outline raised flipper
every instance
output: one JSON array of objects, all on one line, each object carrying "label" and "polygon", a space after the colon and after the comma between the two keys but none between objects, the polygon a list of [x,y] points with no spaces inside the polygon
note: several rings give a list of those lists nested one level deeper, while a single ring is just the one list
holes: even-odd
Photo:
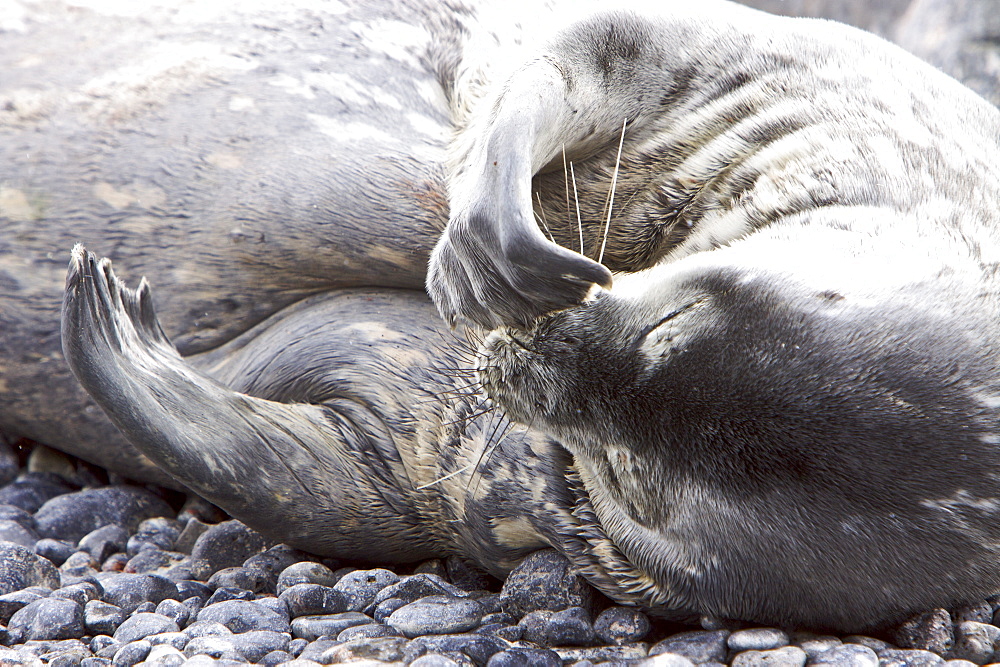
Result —
[{"label": "raised flipper", "polygon": [[126,287],[115,277],[110,264],[77,246],[73,252],[67,280],[62,323],[63,349],[73,373],[131,443],[187,487],[223,507],[234,516],[277,539],[321,553],[335,553],[343,557],[365,557],[376,551],[385,557],[411,560],[442,550],[428,534],[427,522],[412,508],[408,494],[413,492],[395,460],[392,438],[378,430],[383,418],[357,400],[346,410],[334,410],[333,404],[281,403],[236,392],[188,364],[171,345],[155,317],[149,285],[143,280],[135,291]]}]

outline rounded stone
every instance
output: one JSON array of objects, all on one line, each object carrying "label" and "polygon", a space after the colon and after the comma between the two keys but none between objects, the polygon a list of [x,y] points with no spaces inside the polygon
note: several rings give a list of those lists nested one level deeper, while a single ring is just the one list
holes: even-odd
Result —
[{"label": "rounded stone", "polygon": [[248,558],[263,551],[268,546],[265,539],[258,533],[237,520],[230,520],[212,526],[199,536],[193,546],[191,553],[191,557],[203,559],[209,562],[213,573],[224,568],[242,565]]},{"label": "rounded stone", "polygon": [[35,513],[50,499],[72,492],[74,488],[58,477],[48,473],[32,473],[28,472],[0,488],[0,504],[12,505],[30,513]]},{"label": "rounded stone", "polygon": [[339,641],[344,642],[359,638],[372,638],[396,636],[402,636],[400,632],[391,626],[379,623],[368,624],[348,627],[340,632],[336,638]]},{"label": "rounded stone", "polygon": [[572,607],[556,612],[543,610],[530,612],[523,617],[517,626],[523,629],[523,639],[544,647],[555,646],[587,646],[594,643],[596,637],[587,611],[581,607]]},{"label": "rounded stone", "polygon": [[178,650],[182,650],[191,639],[188,635],[183,632],[167,632],[149,636],[145,639],[150,642],[154,647],[158,645],[168,645]]},{"label": "rounded stone", "polygon": [[19,610],[31,603],[47,597],[49,593],[48,589],[40,588],[35,588],[31,589],[24,589],[16,591],[0,596],[0,621],[5,625],[9,622],[10,618]]},{"label": "rounded stone", "polygon": [[171,514],[172,510],[163,500],[143,489],[125,486],[109,486],[60,495],[47,501],[34,515],[40,536],[73,541],[78,541],[93,530],[109,524],[118,524],[128,530],[134,530],[143,519]]},{"label": "rounded stone", "polygon": [[55,566],[48,560],[39,556],[23,546],[15,544],[0,542],[0,595],[9,593],[33,586],[42,586],[52,589],[59,587],[60,583],[60,575]]},{"label": "rounded stone", "polygon": [[221,569],[214,573],[207,582],[209,586],[216,589],[221,588],[238,588],[256,593],[265,591],[268,587],[270,582],[265,572],[259,569],[240,566],[234,566]]},{"label": "rounded stone", "polygon": [[377,606],[387,600],[395,598],[403,600],[407,603],[426,597],[437,595],[448,595],[454,597],[468,597],[467,593],[444,580],[439,575],[428,573],[421,573],[403,577],[397,582],[387,586],[378,592],[372,604]]},{"label": "rounded stone", "polygon": [[198,655],[206,655],[212,658],[236,657],[237,652],[232,641],[232,636],[221,637],[215,636],[195,637],[187,644],[183,652],[188,658]]},{"label": "rounded stone", "polygon": [[123,551],[128,537],[128,531],[123,527],[117,524],[108,524],[93,530],[79,539],[78,548],[90,554],[99,563],[103,562],[112,554]]},{"label": "rounded stone", "polygon": [[237,588],[218,588],[213,593],[205,603],[205,607],[222,602],[235,600],[252,601],[256,600],[256,596],[253,592]]},{"label": "rounded stone", "polygon": [[595,620],[593,626],[594,631],[598,638],[605,643],[619,645],[639,641],[649,633],[651,626],[649,619],[646,615],[637,609],[628,607],[613,606],[601,612]]},{"label": "rounded stone", "polygon": [[121,646],[114,655],[113,661],[114,667],[131,667],[145,660],[150,653],[152,648],[151,644],[147,641],[139,640]]},{"label": "rounded stone", "polygon": [[809,661],[810,665],[836,667],[879,667],[879,657],[873,650],[867,647],[855,644],[845,644],[830,649],[815,656]]},{"label": "rounded stone", "polygon": [[558,654],[553,651],[544,649],[512,648],[493,654],[487,663],[487,667],[561,667],[563,663]]},{"label": "rounded stone", "polygon": [[955,638],[953,646],[949,654],[949,658],[969,661],[981,665],[993,662],[992,658],[1000,643],[1000,627],[989,624],[972,621],[965,621],[958,624],[955,628]]},{"label": "rounded stone", "polygon": [[302,638],[313,641],[324,635],[337,636],[346,628],[359,625],[365,625],[373,623],[374,619],[359,612],[347,612],[339,614],[302,616],[291,621],[291,630],[293,635],[298,638]]},{"label": "rounded stone", "polygon": [[149,544],[147,547],[129,559],[122,568],[125,573],[154,573],[169,577],[167,575],[170,569],[188,560],[187,556],[178,552],[165,551]]},{"label": "rounded stone", "polygon": [[149,653],[145,659],[146,664],[164,667],[178,667],[184,664],[186,658],[182,652],[175,647],[163,643],[158,645],[153,645]]},{"label": "rounded stone", "polygon": [[940,655],[945,654],[954,645],[954,630],[950,614],[945,609],[936,609],[913,617],[899,626],[893,634],[893,638],[899,647],[931,651]]},{"label": "rounded stone", "polygon": [[141,522],[134,533],[128,539],[126,545],[126,553],[130,556],[134,556],[145,548],[154,547],[166,551],[172,551],[177,538],[181,535],[182,525],[176,520],[161,516],[145,520]]},{"label": "rounded stone", "polygon": [[878,653],[880,667],[936,667],[945,662],[942,657],[929,651],[909,649],[886,649]]},{"label": "rounded stone", "polygon": [[39,538],[38,534],[34,530],[30,529],[15,521],[7,519],[0,519],[0,541],[18,544],[34,551]]},{"label": "rounded stone", "polygon": [[278,632],[290,632],[291,628],[288,618],[269,608],[251,601],[241,600],[232,600],[205,606],[199,611],[197,617],[198,621],[215,621],[227,626],[234,634],[254,630],[268,630]]},{"label": "rounded stone", "polygon": [[287,633],[262,630],[260,631],[249,631],[231,636],[229,640],[240,655],[252,663],[260,662],[267,654],[277,651],[286,651],[292,637]]},{"label": "rounded stone", "polygon": [[88,632],[97,635],[112,635],[125,620],[126,615],[120,607],[98,600],[91,600],[84,605],[84,623]]},{"label": "rounded stone", "polygon": [[405,636],[409,638],[430,634],[436,635],[462,633],[478,627],[485,611],[479,603],[473,600],[444,596],[429,596],[416,601],[399,608],[386,619],[386,623],[398,630]]},{"label": "rounded stone", "polygon": [[785,646],[780,648],[768,650],[749,650],[735,655],[730,663],[732,667],[803,667],[807,659],[806,653],[801,648],[793,646]]},{"label": "rounded stone", "polygon": [[156,604],[167,598],[177,599],[178,595],[177,586],[170,580],[160,576],[151,574],[102,573],[96,576],[104,588],[103,601],[119,606],[127,614],[131,614],[142,604],[148,602]]},{"label": "rounded stone", "polygon": [[762,651],[779,648],[789,644],[789,637],[787,633],[773,628],[755,628],[732,632],[727,639],[727,644],[730,650],[737,652],[752,650]]},{"label": "rounded stone", "polygon": [[509,647],[507,642],[494,636],[478,634],[457,634],[453,635],[437,635],[425,636],[413,639],[405,646],[403,658],[405,662],[410,662],[427,653],[439,653],[448,654],[457,653],[466,655],[478,665],[485,665],[492,655]]},{"label": "rounded stone", "polygon": [[285,603],[292,618],[308,615],[319,615],[340,613],[348,611],[349,598],[346,594],[331,587],[316,584],[302,583],[293,585],[283,590],[279,598]]},{"label": "rounded stone", "polygon": [[323,564],[309,561],[305,561],[292,564],[283,569],[278,576],[276,589],[279,596],[287,589],[297,584],[308,583],[331,587],[338,581],[332,570]]},{"label": "rounded stone", "polygon": [[714,631],[693,631],[681,633],[671,636],[653,645],[649,652],[650,656],[667,653],[683,656],[695,663],[724,662],[728,654],[728,646],[727,642],[730,632],[726,630],[718,630]]},{"label": "rounded stone", "polygon": [[125,644],[142,639],[152,635],[168,632],[178,632],[180,628],[173,619],[156,613],[136,613],[122,623],[113,635],[114,639]]},{"label": "rounded stone", "polygon": [[8,631],[21,641],[38,640],[51,640],[81,638],[86,632],[84,621],[83,607],[72,599],[48,597],[31,603],[14,613],[8,625]]},{"label": "rounded stone", "polygon": [[591,609],[593,599],[593,590],[588,583],[574,572],[568,560],[553,550],[547,549],[529,554],[509,575],[501,591],[501,603],[504,610],[518,618],[530,612],[542,610],[557,611],[575,606]]},{"label": "rounded stone", "polygon": [[333,589],[343,593],[348,599],[348,611],[361,611],[371,606],[382,589],[399,581],[399,576],[386,569],[377,568],[368,570],[357,570],[347,573],[334,584]]},{"label": "rounded stone", "polygon": [[408,640],[402,637],[382,637],[380,638],[359,638],[340,644],[327,653],[328,658],[333,662],[353,662],[361,660],[372,660],[382,662],[397,662],[403,660],[404,648]]},{"label": "rounded stone", "polygon": [[165,599],[156,606],[155,613],[170,618],[177,624],[179,628],[183,628],[187,623],[191,614],[191,608],[179,601],[171,599]]},{"label": "rounded stone", "polygon": [[242,563],[244,567],[261,570],[268,578],[268,592],[276,592],[279,574],[290,565],[303,561],[309,561],[312,557],[305,552],[283,544],[278,544],[261,553],[253,555]]}]

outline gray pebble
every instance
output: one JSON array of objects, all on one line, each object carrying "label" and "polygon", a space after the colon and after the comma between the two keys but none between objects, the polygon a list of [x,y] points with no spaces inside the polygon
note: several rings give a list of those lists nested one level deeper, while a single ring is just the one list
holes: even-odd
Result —
[{"label": "gray pebble", "polygon": [[993,662],[992,658],[1000,643],[1000,627],[989,624],[972,621],[965,621],[958,624],[955,628],[955,637],[953,646],[948,654],[949,658],[969,661],[981,665]]},{"label": "gray pebble", "polygon": [[308,583],[331,587],[336,583],[337,579],[329,568],[319,563],[305,561],[290,565],[280,572],[278,577],[276,591],[279,596],[288,588],[297,584]]},{"label": "gray pebble", "polygon": [[183,650],[186,645],[190,640],[189,636],[182,632],[166,632],[146,637],[146,640],[150,642],[154,647],[160,645],[168,645],[180,651]]},{"label": "gray pebble", "polygon": [[65,494],[47,501],[35,514],[35,519],[40,536],[73,541],[78,541],[93,530],[109,524],[117,524],[133,531],[143,519],[159,516],[165,516],[171,513],[171,509],[163,500],[140,488],[125,486],[108,486]]},{"label": "gray pebble", "polygon": [[134,534],[129,537],[126,544],[126,552],[130,557],[134,556],[144,549],[150,546],[166,551],[174,550],[174,545],[182,530],[182,525],[176,520],[161,516],[141,521]]},{"label": "gray pebble", "polygon": [[456,556],[449,556],[445,561],[446,577],[453,585],[465,591],[487,590],[496,585],[498,581],[474,565]]},{"label": "gray pebble", "polygon": [[120,607],[98,600],[93,600],[86,603],[84,607],[84,623],[87,631],[93,634],[113,635],[119,626],[124,622],[126,615]]},{"label": "gray pebble", "polygon": [[213,572],[229,567],[240,566],[250,557],[263,551],[268,545],[262,536],[239,521],[231,520],[211,526],[198,537],[192,548],[191,554],[193,558],[200,558],[209,562]]},{"label": "gray pebble", "polygon": [[131,614],[140,605],[146,602],[157,604],[163,600],[170,598],[175,599],[179,596],[177,586],[170,580],[158,575],[149,574],[101,573],[96,577],[104,589],[103,601],[119,606],[127,614]]},{"label": "gray pebble", "polygon": [[148,641],[139,640],[121,646],[115,654],[113,660],[114,667],[131,667],[145,660],[151,651],[151,645]]},{"label": "gray pebble", "polygon": [[37,540],[33,549],[36,554],[49,560],[57,567],[63,564],[68,557],[77,550],[74,544],[65,541],[48,538]]},{"label": "gray pebble", "polygon": [[186,555],[179,552],[165,551],[152,545],[150,545],[129,559],[124,568],[124,572],[135,573],[154,573],[162,575],[168,578],[174,573],[173,568],[186,564],[190,560]]},{"label": "gray pebble", "polygon": [[209,599],[214,591],[201,581],[185,580],[177,580],[175,584],[178,594],[178,599],[185,601],[196,595],[203,601]]},{"label": "gray pebble", "polygon": [[43,586],[51,589],[58,588],[60,584],[59,572],[51,562],[46,559],[40,557],[27,548],[16,544],[0,542],[0,595],[34,586]]},{"label": "gray pebble", "polygon": [[299,653],[298,657],[304,660],[325,664],[332,662],[332,651],[343,643],[328,637],[309,642]]},{"label": "gray pebble", "polygon": [[34,551],[36,543],[39,539],[38,534],[33,530],[22,525],[15,521],[7,519],[0,519],[0,541],[8,542],[18,544]]},{"label": "gray pebble", "polygon": [[[662,653],[636,661],[630,661],[628,664],[640,667],[693,667],[694,663],[688,659],[676,654],[670,653]],[[723,667],[720,663],[705,663],[704,667],[712,667],[717,665]],[[593,665],[589,661],[584,665]]]},{"label": "gray pebble", "polygon": [[36,513],[46,502],[51,499],[73,491],[73,487],[57,477],[46,473],[32,473],[28,472],[0,488],[0,504],[15,506],[29,513]]},{"label": "gray pebble", "polygon": [[521,640],[524,634],[523,628],[517,625],[509,625],[501,623],[495,623],[491,624],[483,624],[474,631],[477,633],[492,635],[499,637],[509,642],[515,642]]},{"label": "gray pebble", "polygon": [[464,654],[480,665],[486,664],[492,655],[508,647],[506,642],[493,636],[477,634],[458,634],[450,635],[425,636],[413,639],[406,646],[404,650],[404,661],[409,662],[426,653],[448,653],[455,652]]},{"label": "gray pebble", "polygon": [[870,648],[856,644],[846,644],[829,649],[809,659],[809,666],[850,667],[878,667],[879,659],[875,652]]},{"label": "gray pebble", "polygon": [[586,646],[594,643],[596,637],[587,611],[581,607],[572,607],[556,612],[544,610],[533,611],[525,615],[517,625],[523,630],[523,639],[544,647],[557,646]]},{"label": "gray pebble", "polygon": [[886,649],[878,653],[880,667],[936,667],[944,662],[943,658],[937,654],[924,650],[902,649]]},{"label": "gray pebble", "polygon": [[259,569],[240,566],[235,566],[222,569],[214,573],[207,582],[209,586],[216,589],[226,587],[243,589],[256,593],[267,592],[270,582],[265,572]]},{"label": "gray pebble", "polygon": [[266,667],[273,667],[294,660],[294,656],[284,651],[273,651],[263,657],[259,662]]},{"label": "gray pebble", "polygon": [[289,613],[292,618],[308,615],[318,615],[340,613],[348,611],[349,597],[342,592],[330,587],[317,584],[302,583],[293,585],[284,589],[280,597],[287,607]]},{"label": "gray pebble", "polygon": [[411,602],[402,598],[389,598],[374,606],[372,615],[378,622],[384,622],[397,610]]},{"label": "gray pebble", "polygon": [[227,636],[233,634],[233,631],[228,627],[217,621],[211,620],[201,620],[190,624],[182,631],[187,635],[192,638],[210,636]]},{"label": "gray pebble", "polygon": [[354,626],[344,629],[337,635],[336,639],[341,642],[349,641],[353,639],[362,638],[395,637],[402,636],[398,630],[390,626],[379,623],[373,623],[362,625]]},{"label": "gray pebble", "polygon": [[372,603],[376,606],[387,600],[395,598],[403,600],[407,603],[426,597],[437,595],[449,595],[455,597],[467,597],[467,593],[446,581],[436,574],[428,573],[420,573],[403,577],[396,582],[385,587],[377,594]]},{"label": "gray pebble", "polygon": [[223,624],[235,633],[244,632],[252,630],[268,630],[278,632],[291,632],[288,618],[269,608],[251,601],[239,600],[232,600],[205,606],[198,614],[197,621],[215,621]]},{"label": "gray pebble", "polygon": [[728,646],[727,642],[730,632],[726,630],[717,630],[715,631],[694,631],[677,634],[667,638],[653,645],[649,652],[650,656],[666,653],[676,654],[685,657],[695,663],[724,662],[728,653]]},{"label": "gray pebble", "polygon": [[228,638],[238,653],[250,662],[260,662],[266,654],[276,651],[286,651],[292,637],[288,633],[268,631],[249,631],[239,634],[235,634]]},{"label": "gray pebble", "polygon": [[377,568],[368,570],[356,570],[342,576],[332,588],[342,593],[348,598],[348,611],[362,611],[372,605],[380,591],[386,587],[399,582],[399,576],[386,569]]},{"label": "gray pebble", "polygon": [[486,667],[561,667],[563,663],[559,655],[553,651],[544,649],[512,648],[491,655]]},{"label": "gray pebble", "polygon": [[256,599],[256,595],[250,591],[238,588],[217,588],[205,603],[205,606],[208,606],[227,601],[237,600],[252,601]]},{"label": "gray pebble", "polygon": [[12,638],[17,637],[18,641],[79,638],[85,634],[83,607],[75,601],[64,598],[44,598],[31,603],[14,613],[7,628]]},{"label": "gray pebble", "polygon": [[0,519],[12,520],[29,529],[36,532],[36,525],[33,517],[31,513],[17,506],[6,504],[0,504]]},{"label": "gray pebble", "polygon": [[501,598],[503,609],[518,618],[530,612],[541,610],[558,611],[573,606],[591,609],[593,601],[593,590],[585,580],[576,574],[568,560],[553,550],[547,549],[530,554],[510,573],[501,591]]},{"label": "gray pebble", "polygon": [[128,539],[128,531],[122,526],[115,524],[110,524],[99,527],[80,538],[78,542],[78,549],[87,552],[99,563],[107,559],[111,554],[124,551],[125,545]]},{"label": "gray pebble", "polygon": [[[636,643],[619,646],[609,646],[586,648],[556,648],[552,649],[562,658],[564,664],[587,661],[596,665],[602,663],[622,663],[641,660],[647,657],[647,646],[642,643]],[[691,663],[682,657],[670,654],[663,654],[664,658],[656,655],[653,660],[667,659],[666,667],[690,667]]]},{"label": "gray pebble", "polygon": [[52,592],[52,597],[62,597],[73,600],[82,605],[90,601],[99,599],[103,592],[94,581],[83,581],[60,588]]},{"label": "gray pebble", "polygon": [[885,641],[875,638],[863,635],[849,635],[842,638],[842,642],[846,644],[857,644],[869,647],[877,653],[889,649],[895,649],[895,646]]},{"label": "gray pebble", "polygon": [[436,653],[429,653],[413,660],[408,667],[459,667],[459,663],[444,655]]},{"label": "gray pebble", "polygon": [[268,591],[276,593],[278,578],[281,572],[289,566],[300,561],[309,561],[313,557],[302,551],[283,544],[278,544],[258,554],[253,555],[242,563],[244,567],[257,569],[265,573],[268,579]]},{"label": "gray pebble", "polygon": [[637,609],[628,607],[613,606],[602,611],[594,621],[593,628],[596,635],[603,643],[620,645],[641,640],[649,633],[651,626],[649,619],[646,615]]},{"label": "gray pebble", "polygon": [[965,621],[973,621],[981,623],[991,623],[993,616],[993,606],[986,601],[971,604],[952,610],[951,615],[954,623],[958,624]]},{"label": "gray pebble", "polygon": [[326,653],[332,663],[351,662],[359,660],[376,660],[382,662],[397,662],[402,660],[404,656],[404,648],[408,642],[407,638],[399,637],[382,637],[378,638],[358,638],[338,645]]},{"label": "gray pebble", "polygon": [[89,553],[85,551],[76,551],[69,556],[60,567],[59,570],[64,578],[66,576],[75,577],[86,577],[97,574],[100,563]]},{"label": "gray pebble", "polygon": [[789,637],[787,633],[773,628],[755,628],[732,632],[727,639],[727,644],[730,650],[737,652],[752,650],[761,651],[775,649],[788,645]]},{"label": "gray pebble", "polygon": [[806,662],[806,654],[800,647],[786,646],[780,648],[768,650],[751,650],[740,653],[734,656],[731,662],[732,667],[803,667]]},{"label": "gray pebble", "polygon": [[191,608],[182,602],[171,599],[165,599],[158,604],[155,609],[155,613],[170,618],[177,624],[180,629],[186,625],[191,614]]},{"label": "gray pebble", "polygon": [[126,644],[130,642],[146,638],[146,636],[169,632],[179,632],[180,628],[172,618],[154,613],[136,613],[122,623],[113,635],[114,639]]},{"label": "gray pebble", "polygon": [[313,641],[322,636],[327,635],[335,637],[346,628],[361,625],[373,624],[374,619],[359,612],[346,612],[341,614],[301,616],[291,621],[291,630],[293,635],[298,638],[302,638]]},{"label": "gray pebble", "polygon": [[835,637],[817,635],[807,638],[798,639],[794,643],[806,652],[807,658],[811,659],[819,654],[842,645],[841,640]]},{"label": "gray pebble", "polygon": [[206,655],[212,658],[223,658],[234,659],[238,654],[232,640],[235,635],[222,637],[218,636],[209,636],[193,638],[188,643],[183,651],[184,655],[190,658],[196,655]]},{"label": "gray pebble", "polygon": [[478,626],[485,611],[479,603],[473,600],[444,596],[429,596],[406,605],[396,610],[386,619],[386,623],[398,630],[405,636],[411,638],[428,634],[453,634],[466,632]]},{"label": "gray pebble", "polygon": [[113,637],[106,635],[100,634],[93,637],[89,644],[89,648],[91,652],[96,654],[111,646],[120,647],[121,644],[113,639]]},{"label": "gray pebble", "polygon": [[0,596],[0,622],[6,625],[14,613],[31,603],[48,596],[49,592],[46,588],[44,595],[36,589],[23,589]]},{"label": "gray pebble", "polygon": [[943,609],[936,609],[912,618],[899,626],[893,634],[893,638],[899,647],[926,650],[942,655],[946,653],[954,644],[954,637],[952,621],[949,613]]},{"label": "gray pebble", "polygon": [[182,652],[175,647],[164,644],[153,645],[145,660],[144,665],[149,666],[155,665],[158,667],[178,667],[184,664],[186,658]]}]

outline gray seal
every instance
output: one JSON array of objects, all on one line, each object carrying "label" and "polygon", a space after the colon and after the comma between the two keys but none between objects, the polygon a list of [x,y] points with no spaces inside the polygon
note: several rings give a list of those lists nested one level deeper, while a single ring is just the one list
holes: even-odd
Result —
[{"label": "gray seal", "polygon": [[[354,8],[311,24],[305,38],[279,12],[246,32],[234,52],[202,51],[233,68],[220,95],[217,80],[139,100],[113,118],[121,125],[85,151],[135,161],[129,142],[161,151],[143,154],[147,177],[85,190],[122,206],[71,232],[104,244],[129,277],[149,272],[164,309],[157,315],[149,282],[127,289],[104,260],[75,249],[66,283],[61,336],[65,358],[83,388],[142,457],[116,464],[148,476],[153,465],[267,535],[318,553],[406,561],[455,552],[500,575],[533,549],[552,545],[611,598],[673,616],[705,615],[845,631],[870,630],[931,607],[950,607],[997,591],[997,380],[994,281],[998,112],[957,83],[879,39],[828,23],[773,18],[724,3],[699,9],[606,12],[580,17],[563,7],[537,39],[497,21],[487,8]],[[175,126],[172,104],[228,119],[249,103],[235,93],[246,85],[256,106],[275,93],[291,135],[266,137],[276,120],[265,115],[220,136],[222,122]],[[333,24],[360,41],[385,84],[361,89],[336,76],[336,44],[323,33]],[[498,326],[478,352],[449,331],[419,289],[429,255],[428,286],[445,318]],[[38,216],[49,210],[20,184],[16,209]],[[298,69],[274,71],[290,46],[273,26],[287,27]],[[446,215],[443,140],[454,126]],[[165,240],[208,233],[187,252]],[[501,413],[470,389],[474,373]],[[127,449],[83,453],[110,460]],[[261,173],[289,179],[273,190]],[[327,160],[309,142],[322,134]]]}]

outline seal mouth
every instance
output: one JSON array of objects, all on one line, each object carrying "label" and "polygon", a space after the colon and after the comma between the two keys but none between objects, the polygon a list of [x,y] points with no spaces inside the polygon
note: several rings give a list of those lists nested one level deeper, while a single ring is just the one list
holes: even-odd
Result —
[{"label": "seal mouth", "polygon": [[539,387],[535,387],[534,374],[526,371],[531,365],[541,363],[545,357],[537,351],[532,341],[525,338],[525,332],[513,328],[505,327],[490,332],[481,345],[476,358],[475,377],[481,390],[491,402],[503,409],[511,418],[529,424],[538,415],[522,408],[529,403],[534,410],[546,414],[550,408],[546,395]]}]

